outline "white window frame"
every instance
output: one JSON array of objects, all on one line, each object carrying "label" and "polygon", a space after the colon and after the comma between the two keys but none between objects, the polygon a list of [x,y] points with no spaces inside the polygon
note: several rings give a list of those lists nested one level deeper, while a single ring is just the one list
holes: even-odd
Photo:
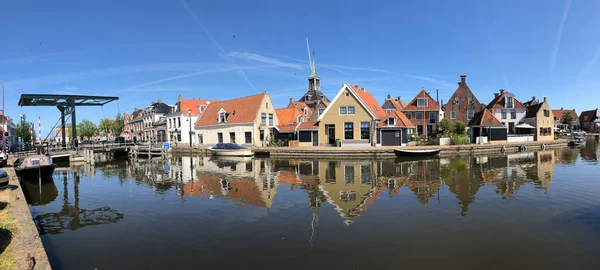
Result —
[{"label": "white window frame", "polygon": [[[505,107],[508,108],[512,108],[510,109],[514,108],[514,97],[507,96],[506,99],[505,104],[506,102]],[[508,101],[510,100],[511,102]]]},{"label": "white window frame", "polygon": [[[340,106],[339,109],[339,115],[346,115],[347,113],[347,107],[344,106]],[[343,108],[343,113],[342,111]]]},{"label": "white window frame", "polygon": [[[427,107],[428,105],[428,99],[426,98],[417,98],[417,107]],[[420,102],[418,101],[424,101],[424,105],[419,105]]]},{"label": "white window frame", "polygon": [[226,111],[223,109],[222,108],[219,112],[219,116],[218,114],[219,119],[219,123],[226,123]]},{"label": "white window frame", "polygon": [[388,126],[395,126],[396,119],[393,117],[388,117],[387,122]]},{"label": "white window frame", "polygon": [[305,107],[303,110],[304,115],[308,115],[308,108]]}]

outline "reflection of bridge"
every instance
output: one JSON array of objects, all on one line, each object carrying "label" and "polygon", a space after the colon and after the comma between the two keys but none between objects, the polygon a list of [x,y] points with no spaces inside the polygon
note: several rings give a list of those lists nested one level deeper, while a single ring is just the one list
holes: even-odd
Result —
[{"label": "reflection of bridge", "polygon": [[[47,147],[47,150],[45,154],[47,154],[57,161],[64,161],[62,160],[70,161],[74,158],[83,158],[83,161],[93,160],[92,157],[85,156],[91,154],[103,154],[116,155],[130,152],[137,145],[132,143],[109,143],[107,144],[96,144],[82,145],[76,150],[71,147]],[[19,152],[14,155],[20,158],[33,155],[39,155],[39,151],[33,150],[34,151]]]}]

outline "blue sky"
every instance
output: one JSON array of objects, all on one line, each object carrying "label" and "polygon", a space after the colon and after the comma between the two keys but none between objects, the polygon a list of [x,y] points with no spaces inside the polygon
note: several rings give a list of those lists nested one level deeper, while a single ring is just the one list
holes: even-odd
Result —
[{"label": "blue sky", "polygon": [[600,107],[600,15],[600,1],[535,0],[531,1],[212,1],[59,1],[0,0],[0,81],[6,85],[6,112],[15,118],[25,112],[30,120],[41,114],[44,133],[59,120],[59,113],[55,108],[17,107],[21,93],[63,93],[117,95],[120,100],[103,108],[79,108],[77,118],[95,120],[143,107],[159,99],[173,105],[180,93],[184,98],[225,99],[269,91],[277,107],[284,107],[290,97],[298,98],[306,91],[309,68],[305,37],[316,54],[318,72],[322,80],[322,90],[332,98],[344,82],[363,86],[382,102],[388,93],[408,101],[423,87],[432,93],[439,89],[440,99],[447,100],[455,90],[461,74],[467,74],[467,83],[481,101],[487,104],[493,97],[493,92],[503,88],[515,93],[520,101],[547,96],[552,107],[574,108],[578,111]]}]

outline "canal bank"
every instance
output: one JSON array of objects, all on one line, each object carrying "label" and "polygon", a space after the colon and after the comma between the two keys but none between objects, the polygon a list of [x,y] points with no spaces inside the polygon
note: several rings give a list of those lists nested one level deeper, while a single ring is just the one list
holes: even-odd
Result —
[{"label": "canal bank", "polygon": [[[11,159],[7,167],[3,168],[7,173],[10,179],[8,189],[2,192],[10,191],[7,201],[10,206],[10,214],[16,225],[16,234],[12,236],[10,243],[13,257],[16,262],[16,269],[51,269],[51,267],[44,247],[40,239],[38,231],[33,221],[31,213],[20,183],[12,166],[14,159]],[[30,267],[34,264],[33,268]]]}]

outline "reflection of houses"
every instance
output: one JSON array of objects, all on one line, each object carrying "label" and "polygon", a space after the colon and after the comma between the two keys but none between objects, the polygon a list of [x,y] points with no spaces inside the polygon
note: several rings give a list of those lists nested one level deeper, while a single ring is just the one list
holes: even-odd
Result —
[{"label": "reflection of houses", "polygon": [[440,176],[440,160],[436,159],[430,159],[432,160],[410,161],[411,167],[411,172],[404,184],[408,189],[412,191],[421,204],[428,204],[431,197],[435,196],[441,187],[442,182]]},{"label": "reflection of houses", "polygon": [[344,221],[348,225],[352,224],[356,218],[366,211],[369,207],[377,198],[380,193],[384,188],[378,186],[375,180],[375,167],[373,161],[330,161],[322,160],[317,163],[319,167],[320,188],[326,197],[328,202],[333,205]]},{"label": "reflection of houses", "polygon": [[535,153],[536,166],[535,175],[528,175],[529,178],[538,181],[547,192],[552,181],[554,174],[555,158],[554,151],[550,150],[551,151],[540,151]]}]

